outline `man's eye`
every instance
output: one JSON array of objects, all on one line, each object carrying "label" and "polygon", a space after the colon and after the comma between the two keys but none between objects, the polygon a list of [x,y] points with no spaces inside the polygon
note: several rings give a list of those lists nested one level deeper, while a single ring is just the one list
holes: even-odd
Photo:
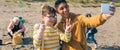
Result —
[{"label": "man's eye", "polygon": [[63,8],[63,7],[59,9],[61,10],[65,9]]},{"label": "man's eye", "polygon": [[56,17],[54,16],[49,16],[50,19],[51,17],[54,18]]},{"label": "man's eye", "polygon": [[55,16],[52,16],[52,18],[55,18]]}]

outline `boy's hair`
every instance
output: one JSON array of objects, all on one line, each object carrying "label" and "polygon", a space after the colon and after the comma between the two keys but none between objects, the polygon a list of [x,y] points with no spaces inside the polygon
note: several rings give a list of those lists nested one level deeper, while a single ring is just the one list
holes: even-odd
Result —
[{"label": "boy's hair", "polygon": [[60,3],[66,3],[67,4],[66,0],[58,0],[56,1],[54,6],[55,6],[56,9]]},{"label": "boy's hair", "polygon": [[56,12],[54,8],[47,5],[46,5],[42,7],[42,15],[46,16],[48,13],[54,13],[56,16]]}]

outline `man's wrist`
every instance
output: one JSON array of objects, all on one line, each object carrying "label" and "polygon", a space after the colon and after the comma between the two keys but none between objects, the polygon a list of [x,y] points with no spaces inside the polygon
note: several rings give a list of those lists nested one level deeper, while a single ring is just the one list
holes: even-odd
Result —
[{"label": "man's wrist", "polygon": [[66,29],[65,32],[66,33],[70,33],[70,31]]},{"label": "man's wrist", "polygon": [[10,34],[13,34],[12,30],[11,32],[10,30]]}]

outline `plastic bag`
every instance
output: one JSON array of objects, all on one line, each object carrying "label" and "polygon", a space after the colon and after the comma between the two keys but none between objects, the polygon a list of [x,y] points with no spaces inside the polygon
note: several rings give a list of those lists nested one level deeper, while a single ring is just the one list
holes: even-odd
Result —
[{"label": "plastic bag", "polygon": [[22,34],[20,33],[14,33],[13,36],[12,43],[13,45],[17,45],[22,44],[23,40],[22,42]]}]

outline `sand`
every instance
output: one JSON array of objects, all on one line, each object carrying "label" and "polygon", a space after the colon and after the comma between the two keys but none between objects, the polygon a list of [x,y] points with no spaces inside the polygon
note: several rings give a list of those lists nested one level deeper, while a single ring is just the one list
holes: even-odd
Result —
[{"label": "sand", "polygon": [[[40,2],[34,2],[32,3],[24,2],[24,5],[21,9],[19,6],[18,2],[11,2],[9,1],[7,2],[3,0],[0,0],[0,38],[1,40],[8,39],[9,39],[9,36],[7,34],[7,27],[10,21],[10,19],[11,19],[15,16],[23,16],[24,19],[26,19],[25,27],[26,27],[25,35],[24,40],[24,44],[22,46],[20,45],[13,46],[12,44],[4,45],[0,45],[0,50],[9,50],[7,49],[12,50],[34,50],[33,44],[32,43],[33,25],[36,23],[40,23],[41,19],[40,17],[41,15],[41,6],[46,3]],[[100,46],[100,47],[97,48],[97,50],[120,50],[120,32],[119,34],[120,30],[120,14],[119,16],[120,11],[120,7],[118,7],[117,6],[115,15],[108,20],[102,25],[97,27],[98,31],[99,32],[95,34],[95,37],[97,41]],[[70,4],[70,11],[75,13],[77,14],[81,14],[85,15],[85,14],[90,12],[93,16],[99,14],[100,14],[100,7],[82,7],[78,5],[74,5]],[[58,19],[60,19],[60,16],[58,16]],[[51,5],[53,6],[52,3]]]}]

